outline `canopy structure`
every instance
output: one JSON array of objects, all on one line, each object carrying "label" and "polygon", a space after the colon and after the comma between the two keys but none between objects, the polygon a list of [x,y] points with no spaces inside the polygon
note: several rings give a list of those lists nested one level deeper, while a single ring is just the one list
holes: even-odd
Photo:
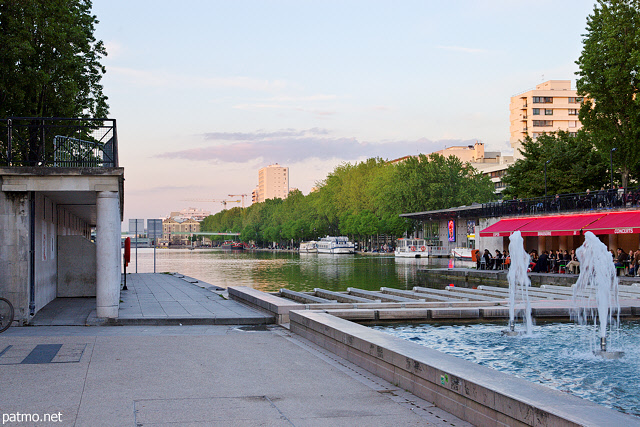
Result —
[{"label": "canopy structure", "polygon": [[625,211],[623,212],[614,212],[610,213],[585,227],[583,231],[590,231],[597,235],[606,234],[636,234],[640,233],[640,211]]},{"label": "canopy structure", "polygon": [[538,217],[520,228],[522,236],[561,236],[580,235],[583,228],[604,217],[607,213],[599,213],[595,214],[585,214]]},{"label": "canopy structure", "polygon": [[526,218],[510,218],[501,220],[479,232],[481,237],[505,237],[510,236],[513,232],[517,230],[536,219],[537,218],[531,217]]},{"label": "canopy structure", "polygon": [[481,237],[507,237],[517,230],[521,231],[522,236],[564,236],[579,235],[591,230],[594,234],[640,234],[640,211],[620,211],[618,212],[602,212],[585,214],[561,215],[503,219],[479,232]]}]

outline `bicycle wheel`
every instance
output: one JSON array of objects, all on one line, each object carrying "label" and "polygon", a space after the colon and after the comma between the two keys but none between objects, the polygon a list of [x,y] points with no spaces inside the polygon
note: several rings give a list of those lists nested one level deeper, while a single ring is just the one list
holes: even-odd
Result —
[{"label": "bicycle wheel", "polygon": [[14,309],[12,305],[8,300],[4,298],[0,298],[0,333],[8,329],[13,321],[14,317]]}]

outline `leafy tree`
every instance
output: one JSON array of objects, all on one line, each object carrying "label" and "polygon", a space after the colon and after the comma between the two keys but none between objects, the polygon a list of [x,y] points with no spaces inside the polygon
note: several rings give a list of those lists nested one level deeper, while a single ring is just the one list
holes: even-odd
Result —
[{"label": "leafy tree", "polygon": [[385,178],[376,197],[377,201],[383,212],[405,213],[441,209],[490,201],[494,198],[494,187],[490,179],[478,172],[468,164],[464,164],[455,156],[444,157],[438,154],[427,156],[422,154],[416,157],[410,157],[405,161],[395,166],[391,174]]},{"label": "leafy tree", "polygon": [[503,194],[508,197],[524,198],[544,196],[545,187],[544,176],[545,163],[547,162],[547,194],[583,192],[587,189],[598,189],[608,181],[607,175],[608,165],[594,147],[591,135],[583,131],[578,132],[578,136],[572,137],[568,132],[560,131],[556,133],[546,133],[539,136],[534,140],[528,136],[522,143],[521,153],[524,157],[508,168],[503,181],[506,185]]},{"label": "leafy tree", "polygon": [[107,54],[102,41],[97,41],[94,36],[94,28],[98,21],[91,13],[91,0],[10,0],[0,2],[0,119],[11,116],[34,117],[106,117],[108,108],[100,81],[106,69],[100,64],[100,59]]},{"label": "leafy tree", "polygon": [[580,110],[579,117],[586,131],[592,134],[594,143],[602,155],[608,162],[611,149],[617,149],[613,156],[614,165],[618,167],[622,176],[622,185],[626,187],[631,173],[638,170],[640,155],[638,144],[640,137],[640,58],[640,0],[598,0],[593,12],[587,19],[587,32],[584,36],[582,54],[576,62],[580,69],[576,74],[581,77],[576,81],[578,93],[586,97]]}]

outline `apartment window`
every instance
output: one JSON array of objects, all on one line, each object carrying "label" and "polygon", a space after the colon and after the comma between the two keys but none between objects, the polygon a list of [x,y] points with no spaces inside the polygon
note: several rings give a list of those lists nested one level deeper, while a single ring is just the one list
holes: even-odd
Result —
[{"label": "apartment window", "polygon": [[577,132],[569,132],[569,136],[571,137],[575,137],[577,136]]},{"label": "apartment window", "polygon": [[553,121],[549,120],[533,120],[533,126],[536,127],[549,127],[553,126]]},{"label": "apartment window", "polygon": [[545,115],[553,115],[553,110],[551,109],[545,109]]},{"label": "apartment window", "polygon": [[538,137],[540,134],[535,132],[532,134],[532,136],[534,139]]},{"label": "apartment window", "polygon": [[568,100],[569,103],[581,103],[583,101],[583,97],[569,97]]},{"label": "apartment window", "polygon": [[569,115],[578,115],[578,110],[576,109],[569,109],[568,112]]},{"label": "apartment window", "polygon": [[533,97],[533,103],[553,103],[553,97]]},{"label": "apartment window", "polygon": [[531,114],[536,115],[540,115],[540,109],[538,108],[533,108],[533,113]]}]

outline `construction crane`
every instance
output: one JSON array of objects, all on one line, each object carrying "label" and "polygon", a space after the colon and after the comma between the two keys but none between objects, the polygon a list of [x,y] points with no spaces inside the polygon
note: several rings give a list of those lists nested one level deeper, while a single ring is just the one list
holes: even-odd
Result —
[{"label": "construction crane", "polygon": [[242,201],[242,208],[246,207],[245,206],[245,201],[244,203],[245,197],[248,197],[247,194],[233,195],[229,194],[228,197],[241,197]]},{"label": "construction crane", "polygon": [[226,209],[226,204],[229,203],[241,203],[241,201],[239,200],[228,200],[208,199],[185,199],[182,201],[186,201],[207,202],[214,202],[214,203],[218,202],[222,204],[223,205],[223,209]]}]

